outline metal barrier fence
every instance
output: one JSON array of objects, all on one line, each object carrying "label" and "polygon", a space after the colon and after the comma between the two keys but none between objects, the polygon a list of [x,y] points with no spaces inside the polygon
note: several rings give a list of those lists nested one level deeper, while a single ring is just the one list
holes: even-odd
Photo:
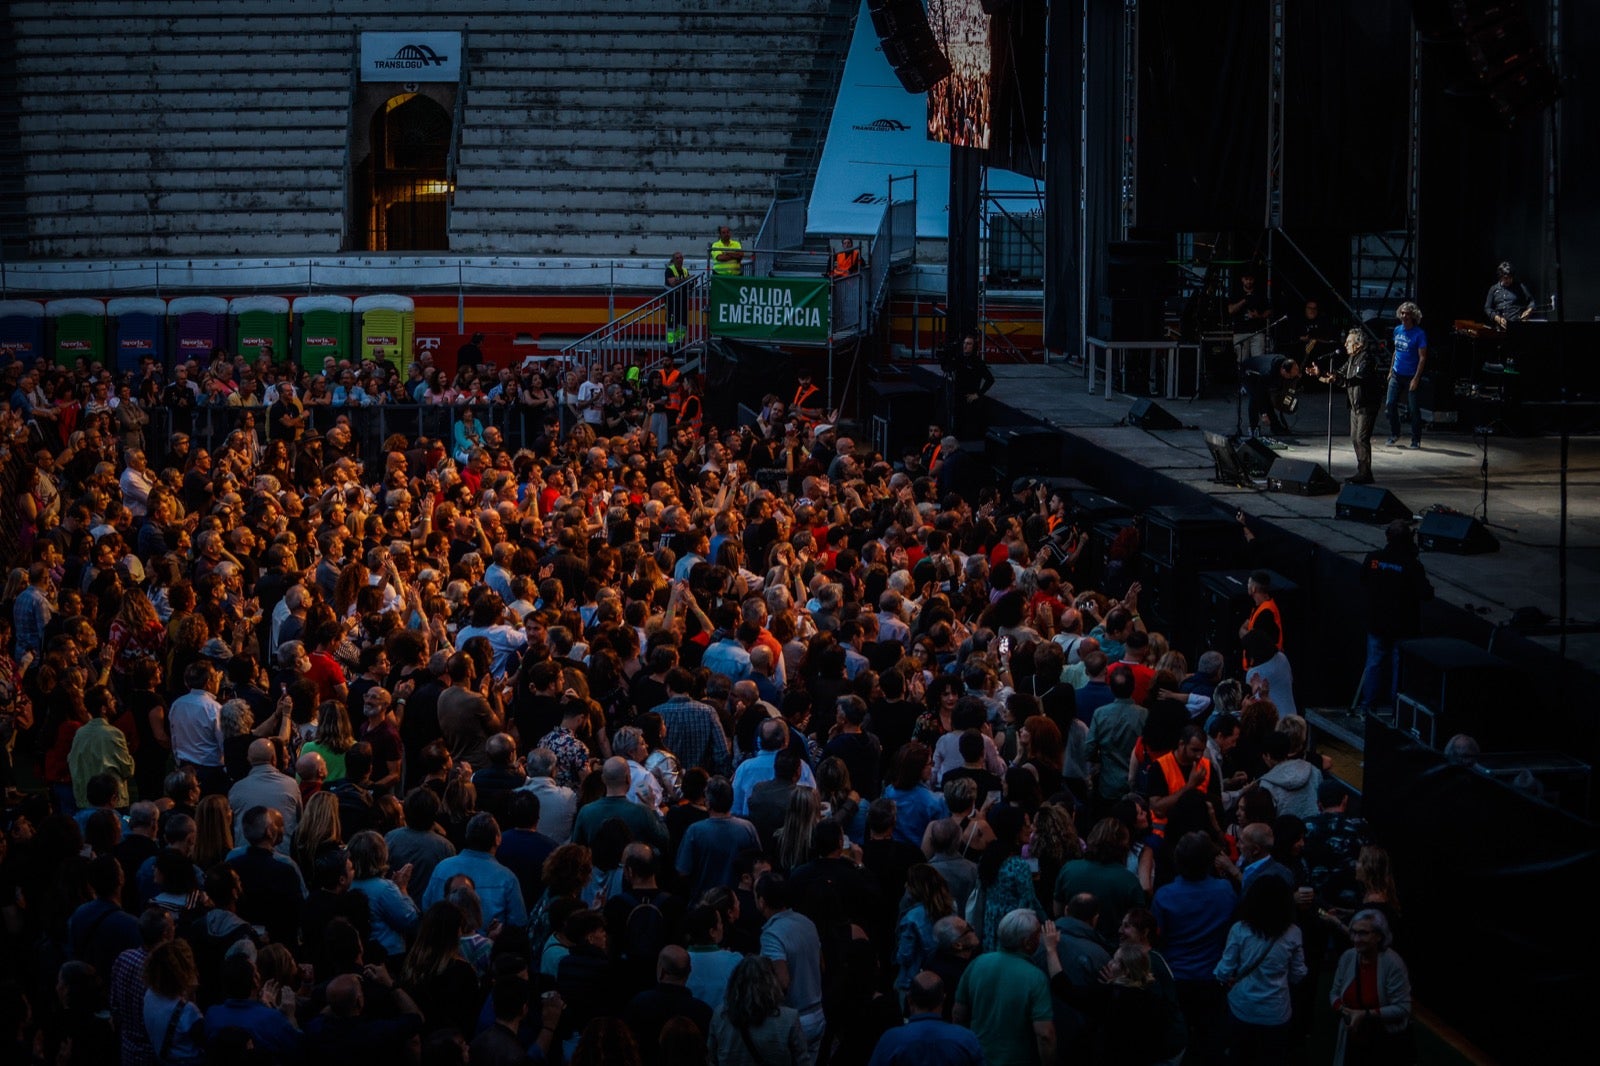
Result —
[{"label": "metal barrier fence", "polygon": [[[469,408],[465,405],[386,404],[367,407],[307,406],[308,426],[323,435],[342,421],[352,430],[353,456],[371,463],[383,460],[383,442],[394,433],[404,436],[409,442],[421,437],[444,440],[453,452],[454,425]],[[225,445],[229,435],[240,428],[253,433],[258,445],[272,441],[268,407],[198,407],[189,409],[149,407],[150,422],[146,429],[146,447],[153,457],[167,454],[167,444],[175,432],[188,433],[193,449],[215,450]],[[544,429],[546,418],[553,414],[560,420],[563,434],[572,427],[570,413],[561,405],[551,408],[495,403],[470,407],[486,430],[491,426],[499,430],[506,446],[513,450],[532,442]],[[0,518],[0,537],[5,519],[15,520],[8,514]],[[0,469],[0,485],[7,475]]]}]

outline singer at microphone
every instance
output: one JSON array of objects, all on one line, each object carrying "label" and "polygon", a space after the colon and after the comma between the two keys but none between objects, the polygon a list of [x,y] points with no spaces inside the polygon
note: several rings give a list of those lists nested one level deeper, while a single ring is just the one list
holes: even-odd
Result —
[{"label": "singer at microphone", "polygon": [[1350,484],[1368,484],[1373,483],[1371,438],[1384,399],[1385,374],[1374,355],[1368,351],[1364,334],[1358,329],[1351,329],[1346,336],[1344,346],[1329,354],[1330,364],[1342,355],[1343,360],[1319,378],[1323,382],[1344,386],[1350,408],[1350,437],[1357,467],[1355,475],[1346,481]]}]

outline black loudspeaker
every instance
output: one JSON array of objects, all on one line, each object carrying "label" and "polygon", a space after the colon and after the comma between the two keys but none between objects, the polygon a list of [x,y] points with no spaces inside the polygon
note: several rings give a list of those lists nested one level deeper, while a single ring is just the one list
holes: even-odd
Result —
[{"label": "black loudspeaker", "polygon": [[1384,525],[1396,520],[1409,520],[1413,513],[1388,490],[1374,485],[1356,485],[1346,484],[1340,492],[1335,509],[1336,518]]},{"label": "black loudspeaker", "polygon": [[1478,554],[1499,551],[1499,541],[1474,517],[1454,512],[1430,511],[1424,515],[1417,533],[1417,542],[1423,550],[1460,554]]},{"label": "black loudspeaker", "polygon": [[1163,300],[1175,290],[1176,268],[1171,264],[1173,250],[1170,242],[1145,240],[1111,241],[1107,246],[1107,293],[1112,296]]},{"label": "black loudspeaker", "polygon": [[[1163,305],[1160,299],[1145,297],[1117,297],[1103,296],[1099,298],[1098,337],[1113,341],[1151,341],[1162,338],[1164,324]],[[1148,354],[1140,352],[1128,355],[1142,355],[1148,360]]]},{"label": "black loudspeaker", "polygon": [[886,458],[894,461],[900,459],[900,449],[909,446],[920,447],[926,440],[928,426],[936,421],[935,408],[937,397],[933,391],[915,383],[899,379],[876,380],[869,384],[872,400],[873,413],[882,417],[887,424],[887,443]]},{"label": "black loudspeaker", "polygon": [[1006,485],[1023,476],[1052,474],[1060,469],[1061,438],[1054,430],[1031,427],[1017,428],[996,427],[989,430],[986,436],[986,459],[1001,475],[1002,483]]},{"label": "black loudspeaker", "polygon": [[952,69],[929,25],[924,7],[920,0],[869,0],[869,9],[885,58],[889,61],[902,85],[910,93],[925,93],[950,75]]},{"label": "black loudspeaker", "polygon": [[1307,496],[1313,496],[1333,494],[1339,492],[1339,482],[1328,474],[1323,466],[1313,461],[1285,458],[1280,458],[1272,467],[1268,477],[1268,486],[1271,491]]},{"label": "black loudspeaker", "polygon": [[1127,421],[1129,425],[1150,430],[1174,430],[1182,428],[1181,421],[1149,398],[1138,398],[1133,404],[1127,416]]},{"label": "black loudspeaker", "polygon": [[1544,746],[1556,739],[1537,732],[1538,724],[1505,712],[1524,703],[1526,679],[1511,663],[1464,640],[1453,638],[1421,638],[1402,642],[1399,649],[1397,725],[1438,749],[1453,735],[1464,732],[1476,738],[1485,752],[1515,750]]},{"label": "black loudspeaker", "polygon": [[[1231,662],[1241,649],[1237,630],[1255,608],[1247,586],[1253,570],[1218,570],[1203,572],[1197,576],[1204,615],[1199,631],[1198,650],[1220,650]],[[1300,638],[1301,627],[1309,622],[1304,612],[1298,584],[1269,569],[1272,595],[1285,619],[1284,627],[1291,651]]]},{"label": "black loudspeaker", "polygon": [[1277,452],[1255,437],[1245,437],[1237,440],[1235,444],[1235,457],[1240,467],[1247,476],[1258,479],[1267,477],[1270,470],[1279,457]]}]

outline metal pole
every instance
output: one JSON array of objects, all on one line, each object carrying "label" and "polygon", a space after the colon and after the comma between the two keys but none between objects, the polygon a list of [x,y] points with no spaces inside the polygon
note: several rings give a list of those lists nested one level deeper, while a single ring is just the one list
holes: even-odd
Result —
[{"label": "metal pole", "polygon": [[833,337],[830,330],[827,347],[828,373],[828,408],[831,412],[834,407],[834,350]]}]

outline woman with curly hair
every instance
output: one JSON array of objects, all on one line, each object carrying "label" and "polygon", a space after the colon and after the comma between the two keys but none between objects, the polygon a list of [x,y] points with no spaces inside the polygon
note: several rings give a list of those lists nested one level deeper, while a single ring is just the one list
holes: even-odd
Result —
[{"label": "woman with curly hair", "polygon": [[164,648],[166,632],[150,599],[136,591],[121,597],[121,603],[111,621],[107,642],[113,650],[112,669],[113,682],[119,694],[124,695],[128,692],[128,670],[137,661],[159,658]]},{"label": "woman with curly hair", "polygon": [[583,893],[592,881],[594,867],[592,854],[586,846],[574,844],[565,844],[556,848],[546,859],[541,870],[545,891],[529,910],[529,943],[531,951],[536,958],[542,954],[546,946],[546,940],[560,927],[552,921],[552,908],[559,900],[581,901]]},{"label": "woman with curly hair", "polygon": [[1047,802],[1035,814],[1033,841],[1030,846],[1030,856],[1039,862],[1038,886],[1040,905],[1049,910],[1052,902],[1049,897],[1061,869],[1067,862],[1081,858],[1084,846],[1078,835],[1071,808]]},{"label": "woman with curly hair", "polygon": [[783,1005],[785,993],[771,961],[761,956],[750,956],[739,963],[729,981],[724,1001],[714,1012],[707,1046],[707,1062],[716,1066],[810,1066],[813,1059],[796,1010]]},{"label": "woman with curly hair", "polygon": [[940,920],[955,913],[955,904],[948,884],[938,870],[926,863],[919,863],[907,870],[906,895],[913,905],[900,917],[896,932],[895,962],[898,968],[895,986],[902,998],[911,985],[912,979],[925,968],[925,964],[935,951],[934,925]]}]

